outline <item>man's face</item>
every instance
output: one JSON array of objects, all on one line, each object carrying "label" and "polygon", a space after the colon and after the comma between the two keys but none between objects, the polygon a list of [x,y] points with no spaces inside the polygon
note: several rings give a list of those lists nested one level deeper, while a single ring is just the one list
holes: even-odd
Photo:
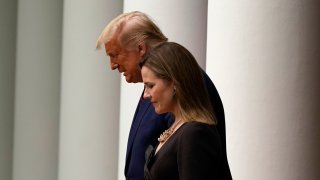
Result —
[{"label": "man's face", "polygon": [[134,50],[129,51],[124,48],[120,46],[116,39],[112,39],[107,43],[105,45],[106,54],[110,57],[110,65],[112,70],[118,69],[119,72],[122,73],[128,83],[133,83],[142,82],[141,71],[140,72],[139,62],[142,56],[140,52],[138,47]]}]

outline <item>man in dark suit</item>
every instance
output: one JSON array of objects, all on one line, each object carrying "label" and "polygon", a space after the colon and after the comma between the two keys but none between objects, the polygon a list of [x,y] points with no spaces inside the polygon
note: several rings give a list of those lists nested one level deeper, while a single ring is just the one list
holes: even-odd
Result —
[{"label": "man in dark suit", "polygon": [[[124,75],[127,82],[130,83],[135,83],[142,82],[142,79],[139,64],[140,59],[144,56],[146,52],[160,43],[167,41],[167,39],[155,23],[145,14],[140,12],[135,11],[133,12],[121,14],[109,23],[102,32],[97,42],[97,48],[104,45],[107,54],[110,58],[110,65],[112,70],[118,69],[118,71]],[[126,179],[131,180],[141,180],[143,177],[143,169],[145,161],[145,151],[150,144],[155,146],[161,133],[170,127],[173,121],[171,114],[163,114],[159,115],[155,113],[154,108],[149,100],[143,99],[141,95],[132,123],[127,146],[125,170]],[[217,126],[221,139],[223,150],[226,156],[225,124],[223,106],[218,93],[213,83],[203,70],[203,75],[207,86],[210,97],[218,122]],[[223,163],[227,168],[229,174],[230,172],[228,162]]]}]

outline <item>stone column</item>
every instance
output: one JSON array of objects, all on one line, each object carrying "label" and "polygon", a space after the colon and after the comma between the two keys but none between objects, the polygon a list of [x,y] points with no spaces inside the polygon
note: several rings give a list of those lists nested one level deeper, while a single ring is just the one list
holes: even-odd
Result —
[{"label": "stone column", "polygon": [[207,70],[211,76],[215,76],[215,82],[224,103],[226,118],[228,158],[234,179],[257,179],[261,180],[280,179],[298,180],[303,179],[315,180],[320,178],[320,110],[320,70],[320,40],[319,36],[320,28],[320,2],[315,0],[290,0],[270,1],[266,0],[258,1],[241,0],[236,3],[225,1],[210,1],[208,15],[208,53]]},{"label": "stone column", "polygon": [[96,180],[117,179],[118,136],[119,120],[120,78],[118,74],[110,71],[109,60],[106,56],[104,50],[96,51],[95,48],[96,41],[107,22],[118,14],[122,12],[122,2],[110,0],[78,1],[76,0],[64,0],[63,25],[63,41],[61,97],[60,145],[59,156],[59,180]]},{"label": "stone column", "polygon": [[16,66],[15,91],[14,136],[13,165],[13,180],[57,180],[58,151],[58,139],[60,84],[61,47],[62,7],[62,1],[47,1],[26,0],[18,2],[17,37]]},{"label": "stone column", "polygon": [[17,4],[17,0],[11,1],[0,1],[0,67],[0,179],[6,180],[10,180],[12,177],[12,162],[13,138],[14,96],[14,82],[15,78],[14,74],[15,70],[16,32],[16,28]]}]

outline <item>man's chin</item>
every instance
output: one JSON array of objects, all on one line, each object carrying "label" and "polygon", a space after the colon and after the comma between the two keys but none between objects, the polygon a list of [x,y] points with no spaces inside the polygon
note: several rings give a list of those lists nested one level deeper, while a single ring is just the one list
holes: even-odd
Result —
[{"label": "man's chin", "polygon": [[125,76],[126,82],[129,83],[138,83],[143,82],[136,79],[128,77],[130,76]]},{"label": "man's chin", "polygon": [[126,76],[125,75],[125,79],[127,83],[136,83],[133,79]]}]

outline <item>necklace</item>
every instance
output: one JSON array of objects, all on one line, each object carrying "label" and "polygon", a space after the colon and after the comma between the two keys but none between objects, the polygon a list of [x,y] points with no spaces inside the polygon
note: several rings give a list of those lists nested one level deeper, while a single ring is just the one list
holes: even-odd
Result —
[{"label": "necklace", "polygon": [[180,120],[179,120],[168,129],[163,132],[158,139],[159,142],[162,143],[166,141],[173,133],[175,129],[180,122]]}]

